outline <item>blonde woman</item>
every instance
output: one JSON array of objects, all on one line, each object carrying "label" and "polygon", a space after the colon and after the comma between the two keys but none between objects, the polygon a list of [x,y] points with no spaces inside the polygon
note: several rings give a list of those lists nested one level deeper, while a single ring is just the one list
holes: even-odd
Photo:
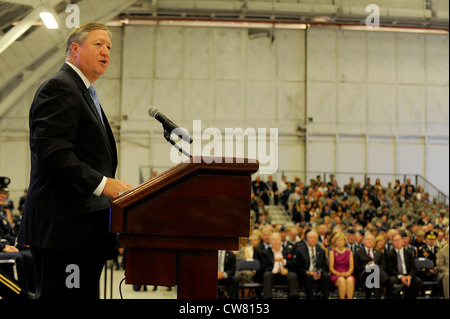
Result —
[{"label": "blonde woman", "polygon": [[330,279],[333,284],[338,287],[339,299],[352,299],[353,297],[355,283],[355,279],[352,274],[354,269],[353,255],[351,250],[345,247],[347,242],[346,235],[339,231],[333,238],[333,248],[329,255],[329,261]]},{"label": "blonde woman", "polygon": [[375,239],[375,246],[374,248],[380,251],[384,254],[385,252],[385,248],[386,240],[384,236],[382,235],[378,235]]}]

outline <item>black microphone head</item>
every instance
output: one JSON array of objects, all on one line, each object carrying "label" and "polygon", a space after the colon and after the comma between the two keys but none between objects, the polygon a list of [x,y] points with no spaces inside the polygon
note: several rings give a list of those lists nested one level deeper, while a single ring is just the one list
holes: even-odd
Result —
[{"label": "black microphone head", "polygon": [[149,113],[148,111],[149,116],[154,117],[159,113],[159,111],[157,107],[153,106],[154,107],[150,108]]}]

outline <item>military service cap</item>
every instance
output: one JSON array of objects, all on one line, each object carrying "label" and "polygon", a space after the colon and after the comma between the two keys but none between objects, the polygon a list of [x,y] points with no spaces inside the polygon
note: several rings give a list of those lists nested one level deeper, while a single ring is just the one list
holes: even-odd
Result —
[{"label": "military service cap", "polygon": [[433,230],[431,230],[427,232],[426,231],[425,238],[432,239],[436,239],[437,237],[437,233]]},{"label": "military service cap", "polygon": [[9,179],[11,178],[5,177],[0,176],[0,190],[8,191],[7,185],[8,186],[9,185],[11,180]]}]

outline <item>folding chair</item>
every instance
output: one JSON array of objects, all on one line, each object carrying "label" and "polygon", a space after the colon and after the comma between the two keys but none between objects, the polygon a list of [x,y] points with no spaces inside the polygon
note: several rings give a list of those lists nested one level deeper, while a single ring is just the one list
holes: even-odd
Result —
[{"label": "folding chair", "polygon": [[[12,258],[1,258],[4,256],[0,255],[0,269],[2,269],[8,276],[13,277],[14,280],[18,281],[18,275],[17,271],[16,260]],[[3,268],[2,266],[3,264]]]},{"label": "folding chair", "polygon": [[[438,276],[437,271],[433,276],[431,280],[423,280],[423,282],[422,291],[424,296],[422,297],[426,297],[426,292],[431,290],[431,293],[429,295],[430,298],[435,298],[439,299],[440,297],[440,284],[438,280]],[[429,273],[428,270],[436,268],[434,266],[434,265],[431,260],[424,258],[417,258],[419,259],[415,259],[415,263],[417,270],[419,274],[422,273],[422,274]],[[426,276],[420,276],[423,278]]]},{"label": "folding chair", "polygon": [[[252,271],[256,271],[260,268],[260,264],[259,260],[255,259],[244,259],[246,260],[241,260],[237,262],[236,267],[236,271],[243,271],[247,270]],[[258,289],[262,289],[263,285],[260,283],[253,282],[251,283],[242,283],[240,284],[241,296],[244,296],[245,289],[249,289],[249,292],[254,292]]]}]

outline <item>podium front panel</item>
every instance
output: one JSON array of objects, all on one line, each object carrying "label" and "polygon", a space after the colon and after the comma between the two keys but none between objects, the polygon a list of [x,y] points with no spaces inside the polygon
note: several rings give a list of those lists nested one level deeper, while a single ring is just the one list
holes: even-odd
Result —
[{"label": "podium front panel", "polygon": [[[250,178],[246,176],[232,176],[217,174],[199,174],[181,181],[176,185],[153,194],[137,204],[125,210],[124,219],[125,234],[142,234],[184,236],[219,237],[241,237],[248,236],[250,221]],[[243,197],[242,194],[249,194]]]}]

